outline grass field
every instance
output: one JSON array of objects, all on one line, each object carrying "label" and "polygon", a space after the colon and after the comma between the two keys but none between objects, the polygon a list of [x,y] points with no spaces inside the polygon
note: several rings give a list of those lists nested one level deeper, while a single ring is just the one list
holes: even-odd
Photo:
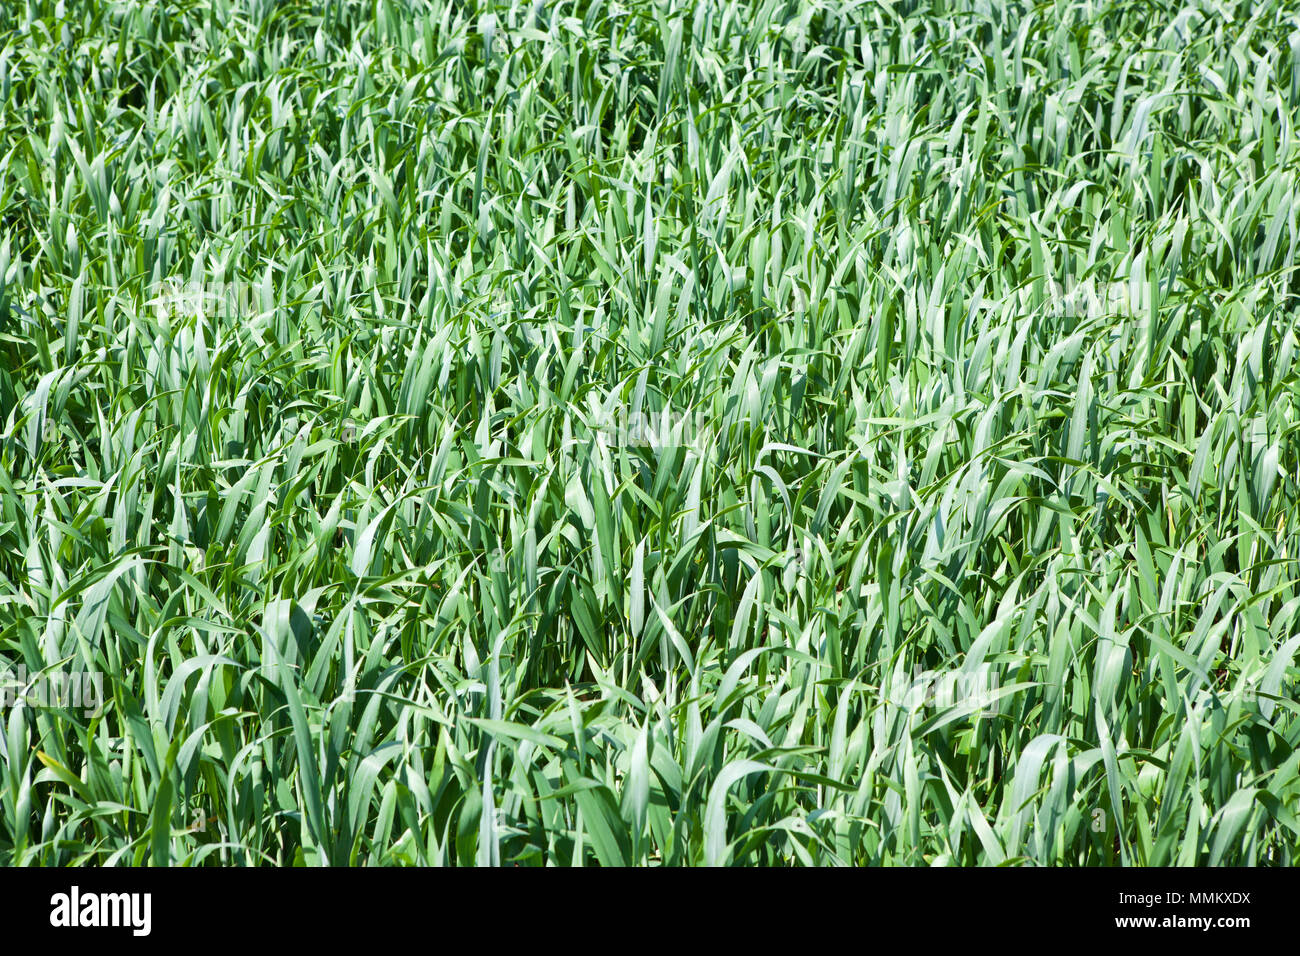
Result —
[{"label": "grass field", "polygon": [[13,0],[0,6],[0,757],[0,863],[29,864],[955,865],[1300,864],[1300,368],[1297,364],[1300,3],[698,0],[595,2]]}]

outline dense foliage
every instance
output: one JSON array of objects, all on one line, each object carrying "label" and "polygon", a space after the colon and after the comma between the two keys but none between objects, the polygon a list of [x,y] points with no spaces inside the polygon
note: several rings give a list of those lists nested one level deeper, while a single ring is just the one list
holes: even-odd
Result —
[{"label": "dense foliage", "polygon": [[1300,371],[1296,356],[1300,6],[1288,3],[710,0],[593,2],[12,0],[0,16],[0,663],[46,697],[11,689],[0,719],[0,861],[12,864],[998,864],[1300,863],[1297,650],[1300,646]]}]

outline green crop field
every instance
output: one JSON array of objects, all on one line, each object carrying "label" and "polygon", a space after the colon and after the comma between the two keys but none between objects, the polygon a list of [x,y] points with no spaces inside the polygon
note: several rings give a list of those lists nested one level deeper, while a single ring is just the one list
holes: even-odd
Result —
[{"label": "green crop field", "polygon": [[6,0],[0,16],[0,860],[8,865],[1195,865],[1300,863],[1300,280],[1300,3],[1157,0],[696,0],[470,0]]}]

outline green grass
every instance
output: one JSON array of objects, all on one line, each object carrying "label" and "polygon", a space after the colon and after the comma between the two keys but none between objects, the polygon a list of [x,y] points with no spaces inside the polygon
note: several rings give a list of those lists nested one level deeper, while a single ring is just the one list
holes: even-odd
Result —
[{"label": "green grass", "polygon": [[577,2],[537,3],[13,0],[0,14],[0,663],[42,679],[99,674],[101,708],[54,699],[0,711],[0,862],[16,865],[127,864],[1300,864],[1300,484],[1297,245],[1300,184],[1300,4],[1187,2]]}]

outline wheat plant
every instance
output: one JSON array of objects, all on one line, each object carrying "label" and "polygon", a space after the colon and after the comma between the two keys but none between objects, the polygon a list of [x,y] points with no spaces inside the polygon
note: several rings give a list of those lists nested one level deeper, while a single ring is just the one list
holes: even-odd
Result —
[{"label": "wheat plant", "polygon": [[13,0],[0,8],[0,862],[12,865],[1293,865],[1300,861],[1300,437],[1297,252],[1300,179],[1300,4],[1156,0],[573,0],[465,3],[448,0]]}]

